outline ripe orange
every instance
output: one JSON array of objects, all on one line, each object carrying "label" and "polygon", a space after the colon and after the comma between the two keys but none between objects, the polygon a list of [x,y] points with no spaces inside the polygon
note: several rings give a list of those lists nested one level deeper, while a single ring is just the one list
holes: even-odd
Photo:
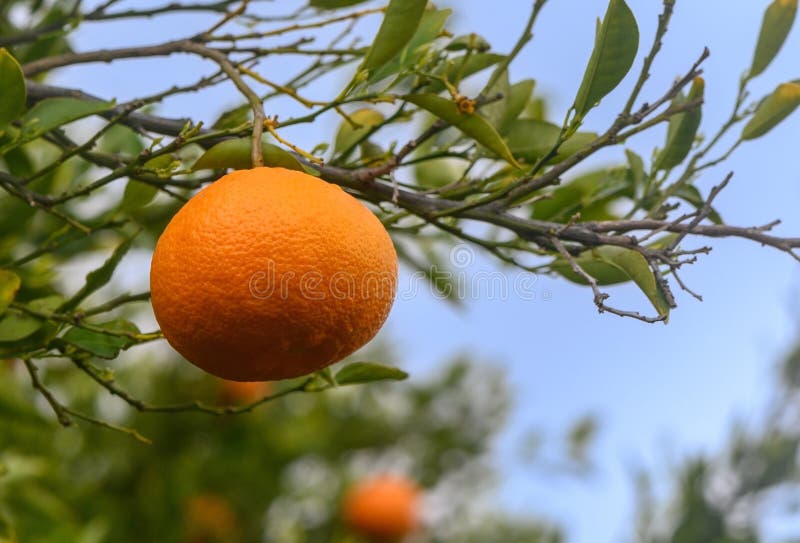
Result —
[{"label": "ripe orange", "polygon": [[156,244],[150,271],[151,299],[155,315],[168,342],[189,361],[216,376],[235,381],[269,381],[305,375],[342,359],[370,340],[384,323],[394,299],[397,279],[397,258],[391,239],[379,220],[363,205],[340,188],[305,173],[279,168],[257,168],[232,172],[200,191],[172,219]]},{"label": "ripe orange", "polygon": [[395,541],[413,532],[419,526],[419,504],[421,492],[417,485],[408,478],[386,474],[361,481],[346,494],[343,504],[343,514],[345,522],[352,530],[377,541]]},{"label": "ripe orange", "polygon": [[257,401],[266,396],[270,393],[272,386],[270,382],[246,382],[225,380],[221,380],[221,384],[218,397],[220,403],[224,405],[247,404]]}]

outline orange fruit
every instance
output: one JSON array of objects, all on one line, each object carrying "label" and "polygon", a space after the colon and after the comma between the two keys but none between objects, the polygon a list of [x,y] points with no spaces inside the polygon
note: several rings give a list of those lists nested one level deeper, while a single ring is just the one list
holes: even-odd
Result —
[{"label": "orange fruit", "polygon": [[419,526],[419,504],[421,493],[420,489],[413,481],[401,476],[384,474],[359,482],[346,494],[343,504],[343,515],[345,523],[354,531],[377,541],[396,541],[413,532]]},{"label": "orange fruit", "polygon": [[239,527],[239,521],[228,500],[219,495],[211,493],[193,495],[183,503],[183,520],[186,543],[221,543],[235,540]]},{"label": "orange fruit", "polygon": [[221,385],[219,393],[219,402],[224,405],[243,404],[248,404],[256,401],[268,395],[273,387],[270,382],[245,382],[239,381],[221,380]]},{"label": "orange fruit", "polygon": [[189,361],[216,376],[235,381],[269,381],[305,375],[339,361],[369,341],[385,322],[394,299],[397,280],[397,258],[391,239],[379,220],[361,203],[338,187],[305,173],[279,168],[261,168],[231,172],[199,192],[176,213],[157,242],[150,269],[151,300],[156,318],[168,342]]}]

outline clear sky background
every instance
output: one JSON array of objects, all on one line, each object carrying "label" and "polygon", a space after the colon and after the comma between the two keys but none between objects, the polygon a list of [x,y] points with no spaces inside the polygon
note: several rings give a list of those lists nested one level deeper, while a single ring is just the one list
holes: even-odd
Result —
[{"label": "clear sky background", "polygon": [[[713,240],[714,252],[683,274],[686,281],[706,298],[702,304],[681,292],[669,325],[649,325],[595,312],[589,289],[542,276],[535,285],[536,299],[478,297],[457,310],[424,293],[398,300],[383,335],[399,349],[405,366],[421,377],[452,354],[463,353],[505,367],[515,391],[515,405],[509,425],[497,445],[496,454],[504,476],[497,499],[519,513],[542,512],[566,525],[570,542],[601,543],[631,540],[634,500],[633,475],[638,468],[649,469],[663,480],[687,457],[699,451],[716,451],[724,442],[734,419],[756,422],[774,381],[774,368],[798,331],[798,264],[783,254],[742,240]],[[651,100],[661,95],[674,78],[686,71],[707,45],[713,54],[705,64],[706,96],[702,131],[715,129],[730,113],[739,76],[749,65],[766,1],[678,0],[672,28],[641,99]],[[796,212],[800,194],[800,170],[797,166],[800,115],[795,115],[761,140],[745,144],[723,167],[708,171],[697,184],[704,193],[730,170],[736,171],[732,183],[716,202],[726,221],[744,226],[764,224],[778,217],[785,221],[775,232],[800,236],[800,220]],[[535,29],[535,38],[511,68],[511,81],[532,77],[537,80],[537,92],[548,99],[553,119],[562,119],[574,97],[593,44],[595,19],[605,12],[605,0],[549,0]],[[194,81],[207,63],[184,57],[121,62],[116,66],[90,65],[59,73],[54,80],[108,98],[128,99],[173,83]],[[525,461],[520,448],[532,430],[557,441],[572,421],[585,414],[597,414],[602,428],[594,450],[597,469],[585,479],[547,476]],[[452,0],[439,2],[457,9],[449,27],[454,33],[479,32],[501,53],[510,50],[524,24],[531,2],[520,0]],[[185,14],[160,23],[89,25],[75,36],[78,50],[156,43],[204,28],[208,20]],[[163,114],[213,120],[220,111],[240,102],[231,86],[170,100],[159,111]],[[779,58],[751,85],[754,99],[767,94],[780,82],[800,77],[800,29],[795,28]],[[628,0],[639,21],[642,38],[635,71],[652,40],[661,3],[655,0]],[[604,130],[619,110],[633,82],[631,77],[586,120],[589,129]],[[633,138],[628,145],[646,158],[663,140],[663,130]],[[624,286],[611,291],[615,304],[648,308],[637,289]],[[475,261],[464,270],[467,275],[499,269],[492,260],[477,252]],[[601,154],[590,165],[612,165],[622,161],[622,148]],[[343,80],[321,81],[314,94],[331,98]],[[316,129],[334,133],[335,121]],[[288,69],[291,65],[276,63],[272,70]],[[401,290],[410,280],[406,273],[401,279]],[[291,133],[302,140],[305,128]],[[150,5],[151,0],[126,5]]]}]

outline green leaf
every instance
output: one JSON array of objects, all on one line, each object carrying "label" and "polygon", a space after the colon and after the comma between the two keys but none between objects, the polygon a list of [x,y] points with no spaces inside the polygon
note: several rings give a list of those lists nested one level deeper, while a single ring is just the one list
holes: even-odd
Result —
[{"label": "green leaf", "polygon": [[91,101],[72,98],[50,98],[41,101],[32,107],[22,118],[22,138],[29,138],[37,137],[53,129],[77,120],[104,112],[114,107],[114,102]]},{"label": "green leaf", "polygon": [[[693,185],[687,184],[682,184],[675,192],[675,196],[680,198],[689,203],[697,209],[701,209],[705,204],[705,200],[697,188]],[[716,224],[722,224],[723,222],[721,217],[716,210],[712,208],[708,216],[709,220]]]},{"label": "green leaf", "polygon": [[578,118],[582,117],[621,82],[630,69],[637,54],[639,39],[639,33],[636,19],[624,0],[610,0],[604,19],[598,26],[594,47],[573,107]]},{"label": "green leaf", "polygon": [[4,313],[6,309],[13,300],[20,287],[21,283],[19,276],[13,272],[8,270],[0,269],[0,316]]},{"label": "green leaf", "polygon": [[535,87],[535,80],[529,79],[512,84],[508,92],[508,97],[504,114],[500,121],[499,128],[500,132],[505,134],[513,122],[520,117],[529,103],[533,94]]},{"label": "green leaf", "polygon": [[609,203],[624,196],[632,195],[631,183],[626,174],[627,170],[617,168],[590,172],[556,188],[547,194],[548,198],[540,200],[533,204],[532,218],[540,220],[559,222],[565,222],[572,218],[576,213],[581,212],[581,221],[596,220],[606,220],[614,218],[606,209]]},{"label": "green leaf", "polygon": [[[5,318],[16,317],[15,321],[6,323],[4,318],[0,323],[0,338],[0,358],[10,358],[24,354],[47,345],[57,332],[60,326],[56,323],[42,320],[20,313],[13,315],[7,315]],[[55,311],[63,302],[63,298],[59,294],[31,300],[27,305],[31,310],[47,314]]]},{"label": "green leaf", "polygon": [[[618,247],[610,247],[606,246],[590,250],[583,253],[575,259],[582,269],[597,280],[598,285],[611,285],[631,281],[637,284],[656,310],[660,316],[668,315],[671,308],[666,296],[656,279],[646,259],[638,252]],[[555,272],[569,280],[581,284],[587,284],[586,280],[572,270],[568,263],[559,256],[551,265],[551,269]]]},{"label": "green leaf", "polygon": [[[124,336],[117,336],[75,327],[71,327],[61,339],[67,343],[101,358],[112,359],[116,357],[120,351],[126,349],[136,343],[134,339]],[[132,322],[122,319],[118,319],[94,326],[103,328],[112,332],[126,332],[138,334],[139,330]]]},{"label": "green leaf", "polygon": [[309,6],[314,7],[320,9],[335,9],[343,7],[347,7],[363,3],[368,0],[310,0]]},{"label": "green leaf", "polygon": [[22,129],[17,139],[0,148],[0,154],[9,148],[15,147],[33,140],[50,131],[61,126],[80,119],[110,110],[115,106],[113,102],[90,101],[71,98],[50,98],[41,101],[31,108],[21,119]]},{"label": "green leaf", "polygon": [[406,379],[409,374],[395,367],[375,363],[365,362],[356,362],[347,365],[342,368],[336,373],[335,378],[336,382],[340,385],[345,385],[366,383],[385,380],[393,380],[397,381]]},{"label": "green leaf", "polygon": [[126,185],[121,203],[120,208],[126,211],[133,211],[142,208],[154,199],[158,191],[158,187],[131,178]]},{"label": "green leaf", "polygon": [[406,46],[389,61],[381,67],[373,70],[370,74],[369,81],[376,82],[399,72],[404,68],[414,64],[427,49],[428,45],[441,35],[447,20],[452,13],[452,9],[426,9],[416,31]]},{"label": "green leaf", "polygon": [[[506,134],[506,139],[509,147],[514,156],[524,159],[528,163],[533,164],[547,154],[557,143],[561,130],[558,126],[549,122],[531,119],[518,119],[510,124]],[[560,146],[558,153],[551,159],[550,163],[558,162],[565,159],[596,139],[598,134],[587,132],[577,132]]]},{"label": "green leaf", "polygon": [[798,4],[797,0],[774,0],[768,7],[764,15],[751,67],[749,73],[750,79],[762,73],[774,59],[782,47],[791,29],[796,15]]},{"label": "green leaf", "polygon": [[488,103],[480,108],[480,114],[495,127],[498,133],[502,134],[503,123],[504,119],[508,116],[507,111],[509,103],[511,86],[509,79],[508,70],[504,69],[501,74],[497,74],[497,69],[493,74],[494,83],[489,87],[485,88],[481,95],[492,98],[498,95],[503,96],[499,99]]},{"label": "green leaf", "polygon": [[[368,108],[363,108],[348,114],[349,120],[343,120],[336,135],[334,147],[334,153],[337,154],[351,150],[353,146],[369,133],[372,127],[379,125],[384,121],[384,116],[379,111]],[[354,127],[350,120],[360,126],[358,128]]]},{"label": "green leaf", "polygon": [[12,342],[24,339],[32,335],[42,327],[43,321],[27,315],[21,314],[8,314],[0,320],[0,342]]},{"label": "green leaf", "polygon": [[229,129],[241,126],[248,122],[250,119],[252,109],[250,105],[246,103],[235,107],[222,113],[213,124],[212,128],[220,130]]},{"label": "green leaf", "polygon": [[[702,119],[702,111],[700,105],[694,109],[671,117],[669,122],[666,145],[655,161],[654,170],[668,170],[682,163],[691,150]],[[684,104],[702,100],[704,92],[704,82],[702,78],[696,77],[692,85],[688,97],[679,95],[672,101],[672,107],[680,106]]]},{"label": "green leaf", "polygon": [[[248,169],[252,167],[251,152],[251,138],[238,138],[223,141],[208,149],[192,166],[193,171],[204,169]],[[276,167],[281,167],[292,170],[305,171],[299,161],[291,154],[280,147],[263,141],[262,149],[265,166]]]},{"label": "green leaf", "polygon": [[69,311],[74,309],[85,299],[90,295],[104,286],[110,281],[113,274],[119,264],[132,245],[133,237],[128,237],[117,246],[110,257],[98,268],[88,273],[86,279],[85,285],[60,307],[58,311]]},{"label": "green leaf", "polygon": [[627,149],[625,151],[629,167],[630,179],[634,186],[635,187],[640,187],[645,181],[647,176],[645,169],[644,162],[640,155],[631,150]]},{"label": "green leaf", "polygon": [[9,518],[4,511],[0,510],[0,543],[19,543],[14,527]]},{"label": "green leaf", "polygon": [[451,40],[444,49],[451,51],[461,51],[466,50],[482,52],[488,51],[492,46],[481,36],[471,32],[470,34],[459,36]]},{"label": "green leaf", "polygon": [[427,4],[427,0],[391,0],[386,10],[384,18],[372,45],[366,55],[361,68],[370,72],[379,68],[389,61],[405,47],[414,35],[420,23]]},{"label": "green leaf", "polygon": [[426,110],[455,127],[511,164],[516,167],[520,166],[502,138],[491,124],[478,114],[462,114],[454,101],[432,94],[407,95],[406,100]]},{"label": "green leaf", "polygon": [[755,113],[743,130],[741,138],[745,140],[751,140],[764,135],[792,113],[800,104],[800,81],[780,84],[777,89],[760,103]]},{"label": "green leaf", "polygon": [[26,86],[23,72],[17,60],[4,48],[0,48],[0,129],[4,127],[19,116],[24,111],[26,100]]},{"label": "green leaf", "polygon": [[[449,61],[435,70],[435,74],[455,84],[500,62],[507,57],[503,55],[492,53],[476,53],[462,55]],[[432,81],[427,85],[426,89],[433,93],[438,93],[446,89],[443,82],[437,79]]]}]

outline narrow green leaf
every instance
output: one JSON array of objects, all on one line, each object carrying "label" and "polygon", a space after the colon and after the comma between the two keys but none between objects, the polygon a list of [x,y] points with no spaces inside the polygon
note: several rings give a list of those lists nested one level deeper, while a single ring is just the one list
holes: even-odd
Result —
[{"label": "narrow green leaf", "polygon": [[413,66],[424,54],[429,49],[428,45],[442,34],[446,21],[452,13],[452,9],[426,9],[416,31],[404,48],[397,53],[394,57],[379,68],[372,70],[369,77],[369,82],[375,82],[397,73],[409,66]]},{"label": "narrow green leaf", "polygon": [[741,136],[743,140],[749,140],[757,138],[767,133],[795,110],[800,104],[800,82],[790,82],[779,85],[775,91],[761,102],[753,116],[744,128]]},{"label": "narrow green leaf", "polygon": [[[371,128],[380,124],[384,121],[384,116],[379,111],[368,108],[364,108],[347,114],[351,121],[343,120],[340,126],[335,139],[334,150],[335,155],[349,150],[369,132]],[[360,126],[358,128],[354,127],[350,121]]]},{"label": "narrow green leaf", "polygon": [[427,0],[391,0],[386,10],[384,18],[373,43],[366,55],[361,68],[368,71],[372,71],[382,66],[390,60],[406,46],[414,35],[419,25],[427,4]]},{"label": "narrow green leaf", "polygon": [[98,268],[88,273],[86,279],[85,285],[60,307],[58,311],[69,311],[74,309],[85,299],[90,295],[104,286],[110,281],[113,274],[119,264],[132,245],[133,237],[129,237],[122,241],[115,249],[110,257]]},{"label": "narrow green leaf", "polygon": [[[134,340],[128,337],[111,335],[72,326],[61,339],[67,343],[101,358],[110,359],[116,358],[120,352],[135,344]],[[114,332],[139,333],[139,329],[131,322],[123,319],[117,319],[101,324],[94,325]]]},{"label": "narrow green leaf", "polygon": [[432,94],[407,95],[406,100],[426,110],[455,127],[514,166],[521,167],[518,163],[502,138],[491,124],[478,114],[462,114],[454,101]]},{"label": "narrow green leaf", "polygon": [[345,385],[366,383],[385,380],[393,380],[397,381],[406,379],[409,374],[395,367],[375,363],[365,362],[356,362],[347,365],[342,368],[336,373],[335,378],[336,382],[340,385]]},{"label": "narrow green leaf", "polygon": [[624,0],[610,0],[605,16],[597,31],[594,48],[573,106],[576,116],[581,118],[621,82],[630,69],[637,54],[639,39],[639,31],[635,17]]},{"label": "narrow green leaf", "polygon": [[[251,138],[238,138],[223,141],[208,149],[192,166],[193,171],[204,169],[247,169],[252,167],[251,154]],[[300,171],[304,171],[303,167],[294,156],[282,148],[269,143],[263,142],[262,149],[265,166],[278,167]]]},{"label": "narrow green leaf", "polygon": [[775,0],[768,6],[763,18],[760,32],[748,77],[754,77],[762,73],[774,59],[782,47],[792,27],[796,15],[798,4],[798,0]]},{"label": "narrow green leaf", "polygon": [[630,179],[634,187],[639,187],[644,183],[647,176],[643,159],[638,154],[631,150],[626,149],[625,152],[628,162],[629,168]]},{"label": "narrow green leaf", "polygon": [[[700,106],[694,109],[671,117],[669,123],[666,144],[653,165],[656,170],[665,170],[673,168],[683,162],[693,146],[702,118],[702,110]],[[672,103],[673,108],[684,104],[694,102],[703,98],[704,90],[704,82],[702,78],[696,77],[692,85],[688,97],[676,96]]]},{"label": "narrow green leaf", "polygon": [[363,3],[368,0],[310,0],[309,6],[321,9],[334,9],[351,6]]},{"label": "narrow green leaf", "polygon": [[23,72],[17,60],[4,48],[0,48],[0,130],[19,116],[24,111],[26,100],[26,86]]},{"label": "narrow green leaf", "polygon": [[0,316],[4,313],[6,309],[13,300],[20,287],[21,282],[19,276],[13,272],[8,270],[0,269]]}]

